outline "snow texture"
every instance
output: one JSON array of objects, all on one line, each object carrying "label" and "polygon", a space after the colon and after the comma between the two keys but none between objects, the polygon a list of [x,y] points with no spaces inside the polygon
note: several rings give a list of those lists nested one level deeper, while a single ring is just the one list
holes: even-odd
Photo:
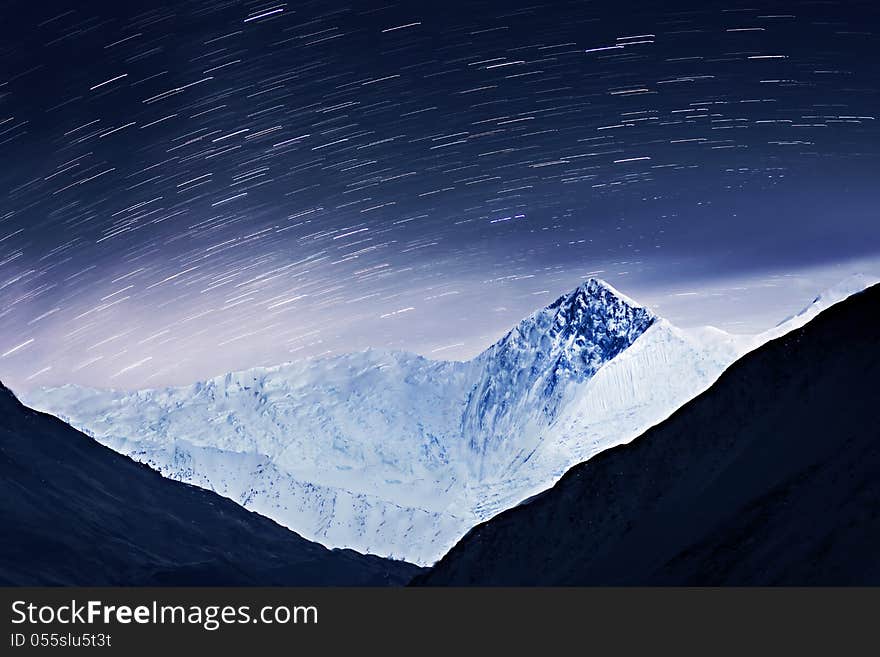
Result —
[{"label": "snow texture", "polygon": [[115,450],[147,464],[167,477],[212,490],[325,545],[429,564],[439,559],[470,527],[552,486],[568,468],[610,447],[631,441],[708,387],[740,356],[778,334],[801,325],[823,308],[865,286],[859,281],[822,297],[800,315],[759,337],[734,336],[710,327],[687,330],[676,328],[599,280],[592,279],[521,322],[497,343],[469,362],[432,361],[410,353],[375,350],[227,374],[184,387],[135,391],[95,390],[71,385],[32,392],[26,400],[31,406],[52,413]]}]

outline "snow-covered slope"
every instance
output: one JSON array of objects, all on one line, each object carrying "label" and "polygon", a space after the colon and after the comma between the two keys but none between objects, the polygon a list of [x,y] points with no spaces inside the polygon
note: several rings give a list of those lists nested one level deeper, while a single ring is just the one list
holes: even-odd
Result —
[{"label": "snow-covered slope", "polygon": [[214,490],[320,543],[429,564],[441,556],[470,526],[552,485],[567,468],[608,447],[631,440],[710,385],[749,345],[717,329],[679,330],[600,281],[591,280],[521,322],[499,342],[469,362],[440,362],[401,352],[372,351],[228,374],[186,387],[132,392],[65,387],[32,392],[27,399],[32,406],[55,414],[110,447],[150,465],[169,477]]},{"label": "snow-covered slope", "polygon": [[579,463],[610,447],[628,442],[667,417],[684,403],[709,387],[727,367],[745,353],[752,340],[746,336],[734,336],[710,327],[692,330],[679,329],[665,320],[657,320],[626,350],[600,368],[596,374],[579,387],[558,418],[533,437],[526,457],[512,464],[503,481],[488,482],[484,492],[484,504],[489,504],[492,515],[546,489],[548,480],[556,481],[573,464]]},{"label": "snow-covered slope", "polygon": [[752,348],[756,348],[769,341],[805,325],[822,311],[846,299],[851,296],[868,288],[880,281],[877,277],[864,274],[856,274],[846,278],[836,285],[817,295],[812,302],[798,313],[784,320],[774,327],[757,335]]},{"label": "snow-covered slope", "polygon": [[364,552],[400,557],[411,550],[425,563],[445,551],[448,541],[466,531],[475,522],[471,514],[462,515],[463,483],[469,479],[461,442],[454,439],[466,401],[471,369],[467,364],[430,361],[412,354],[371,350],[346,356],[232,373],[185,387],[129,392],[89,389],[71,386],[35,392],[28,398],[41,409],[51,412],[115,450],[150,465],[168,477],[213,490],[333,548],[361,546]]}]

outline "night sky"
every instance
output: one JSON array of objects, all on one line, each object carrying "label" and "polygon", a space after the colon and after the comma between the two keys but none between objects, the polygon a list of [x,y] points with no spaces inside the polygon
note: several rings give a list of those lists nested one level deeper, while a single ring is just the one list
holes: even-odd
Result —
[{"label": "night sky", "polygon": [[142,387],[185,382],[231,370],[371,347],[413,350],[434,358],[469,358],[526,314],[596,274],[675,321],[749,331],[774,324],[849,271],[880,269],[880,222],[877,218],[880,141],[880,21],[873,2],[498,2],[384,3],[192,1],[162,2],[0,2],[0,379],[18,388],[71,382],[114,387]]}]

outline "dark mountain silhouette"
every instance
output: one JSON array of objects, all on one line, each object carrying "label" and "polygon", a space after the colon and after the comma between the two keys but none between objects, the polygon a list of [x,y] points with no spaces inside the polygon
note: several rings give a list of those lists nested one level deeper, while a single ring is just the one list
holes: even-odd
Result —
[{"label": "dark mountain silhouette", "polygon": [[806,326],[769,343],[739,360],[708,390],[632,443],[611,449],[571,469],[553,488],[471,530],[434,568],[416,578],[414,584],[435,585],[880,585],[880,286],[875,286],[825,311]]},{"label": "dark mountain silhouette", "polygon": [[410,564],[364,555],[348,550],[331,550],[307,540],[273,522],[211,492],[161,477],[157,472],[103,446],[54,417],[27,409],[0,383],[0,585],[391,585],[406,583],[420,569]]}]

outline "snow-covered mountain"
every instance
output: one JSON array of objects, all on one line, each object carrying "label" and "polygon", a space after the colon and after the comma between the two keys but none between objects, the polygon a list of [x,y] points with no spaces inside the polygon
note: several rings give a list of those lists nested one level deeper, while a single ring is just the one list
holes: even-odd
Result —
[{"label": "snow-covered mountain", "polygon": [[880,303],[879,285],[828,309],[802,327],[753,351],[724,372],[713,386],[637,439],[573,467],[548,491],[475,527],[432,569],[416,577],[413,585],[456,586],[861,586],[880,584],[880,516],[877,512],[880,495],[880,420],[876,412],[876,383],[880,376],[880,325],[875,321]]},{"label": "snow-covered mountain", "polygon": [[592,280],[522,321],[498,342],[480,355],[474,363],[478,375],[474,384],[470,386],[465,410],[461,420],[461,434],[467,438],[471,454],[479,459],[472,474],[479,481],[493,476],[525,456],[520,435],[531,428],[540,429],[553,423],[576,389],[595,374],[599,369],[633,344],[657,320],[648,310],[627,299],[603,282]]},{"label": "snow-covered mountain", "polygon": [[213,490],[320,543],[428,564],[436,560],[473,525],[551,486],[569,467],[604,449],[633,439],[713,383],[723,370],[754,344],[716,329],[680,330],[598,280],[591,280],[528,317],[490,348],[469,362],[432,361],[413,354],[377,350],[227,374],[184,387],[129,392],[68,386],[31,392],[28,404],[56,415],[110,447],[154,467],[168,477]]}]

